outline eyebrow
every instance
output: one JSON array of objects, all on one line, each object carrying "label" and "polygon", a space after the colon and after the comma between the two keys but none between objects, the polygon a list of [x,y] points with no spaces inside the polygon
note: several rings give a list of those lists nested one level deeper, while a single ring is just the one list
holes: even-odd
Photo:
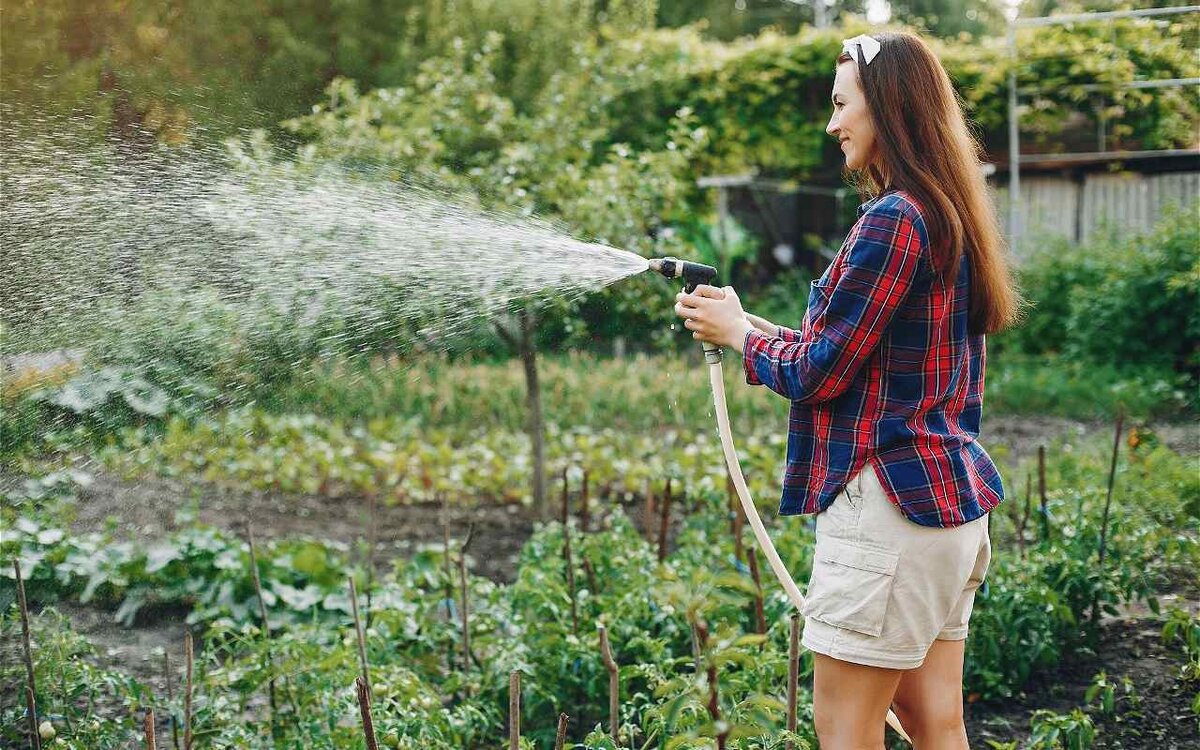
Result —
[{"label": "eyebrow", "polygon": [[839,93],[835,93],[831,95],[831,99],[835,104],[837,98],[840,94]]}]

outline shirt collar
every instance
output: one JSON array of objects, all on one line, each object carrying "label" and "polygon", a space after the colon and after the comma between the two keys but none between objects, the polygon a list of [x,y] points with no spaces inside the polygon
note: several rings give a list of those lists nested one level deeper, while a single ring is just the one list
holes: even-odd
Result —
[{"label": "shirt collar", "polygon": [[877,196],[859,205],[857,212],[857,217],[861,218],[866,211],[873,205],[888,194],[895,191],[889,189]]}]

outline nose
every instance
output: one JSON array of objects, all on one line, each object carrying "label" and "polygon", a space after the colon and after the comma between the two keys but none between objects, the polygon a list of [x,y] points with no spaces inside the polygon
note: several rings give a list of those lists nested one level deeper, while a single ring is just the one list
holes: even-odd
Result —
[{"label": "nose", "polygon": [[838,132],[840,129],[840,124],[837,124],[837,116],[835,112],[831,117],[825,131],[828,135],[836,137]]}]

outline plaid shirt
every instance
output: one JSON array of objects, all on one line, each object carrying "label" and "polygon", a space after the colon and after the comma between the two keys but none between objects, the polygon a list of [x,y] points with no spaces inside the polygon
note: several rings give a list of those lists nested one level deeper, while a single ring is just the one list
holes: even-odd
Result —
[{"label": "plaid shirt", "polygon": [[967,333],[969,270],[965,254],[953,289],[934,276],[925,225],[918,204],[905,192],[888,192],[859,206],[858,219],[829,268],[813,283],[801,330],[781,328],[777,337],[753,329],[745,339],[743,362],[748,384],[763,384],[792,401],[780,515],[817,513],[827,509],[857,471],[870,462],[891,499],[909,520],[924,526],[953,527],[978,518],[999,504],[1004,493],[997,467],[978,442],[986,357],[984,336]]}]

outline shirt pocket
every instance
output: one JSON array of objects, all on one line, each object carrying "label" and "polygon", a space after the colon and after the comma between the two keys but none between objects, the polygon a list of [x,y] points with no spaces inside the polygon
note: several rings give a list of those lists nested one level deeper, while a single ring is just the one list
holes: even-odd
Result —
[{"label": "shirt pocket", "polygon": [[810,282],[809,298],[805,318],[805,331],[813,335],[819,334],[824,327],[824,314],[829,304],[831,294],[834,286],[833,282],[824,282],[819,279]]},{"label": "shirt pocket", "polygon": [[895,577],[900,552],[857,541],[827,536],[818,538],[814,556],[813,571],[802,614],[825,623],[875,637],[881,635]]}]

